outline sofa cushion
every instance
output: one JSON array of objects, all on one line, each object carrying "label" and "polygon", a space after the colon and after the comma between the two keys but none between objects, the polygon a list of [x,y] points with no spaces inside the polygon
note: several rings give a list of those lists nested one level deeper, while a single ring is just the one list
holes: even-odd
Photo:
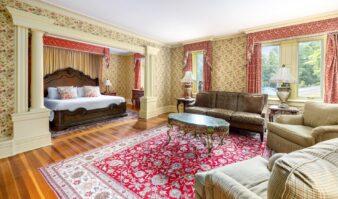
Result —
[{"label": "sofa cushion", "polygon": [[229,110],[236,111],[237,107],[237,99],[238,93],[232,92],[217,92],[216,99],[215,109],[216,108],[226,109]]},{"label": "sofa cushion", "polygon": [[216,92],[202,92],[204,93],[199,93],[196,95],[196,99],[195,106],[204,107],[214,108],[215,104],[216,96]]},{"label": "sofa cushion", "polygon": [[185,108],[185,112],[190,113],[200,114],[204,114],[204,116],[207,112],[208,111],[211,109],[206,107],[192,106],[194,107],[187,107]]},{"label": "sofa cushion", "polygon": [[283,138],[301,146],[306,147],[311,146],[315,144],[315,140],[312,136],[311,133],[313,129],[313,128],[307,126],[299,125],[294,125],[284,124],[274,123],[270,122],[269,124],[268,122],[268,129],[269,133],[273,133]]},{"label": "sofa cushion", "polygon": [[225,120],[230,121],[230,119],[231,115],[235,112],[231,110],[222,109],[218,108],[215,108],[213,109],[208,110],[206,114],[213,117],[225,119]]},{"label": "sofa cushion", "polygon": [[256,157],[243,161],[221,167],[205,172],[197,173],[195,176],[195,189],[199,194],[201,196],[205,196],[205,192],[204,188],[205,184],[205,179],[206,175],[211,175],[215,171],[224,173],[236,181],[261,197],[266,199],[267,192],[267,188],[268,180],[270,176],[270,172],[267,167],[267,160],[257,155]]},{"label": "sofa cushion", "polygon": [[238,95],[237,111],[244,112],[256,113],[261,114],[265,104],[265,100],[263,95],[255,94],[248,94],[242,93]]},{"label": "sofa cushion", "polygon": [[293,198],[297,199],[304,198],[318,199],[325,198],[338,198],[338,139],[334,139],[328,141],[322,142],[311,147],[302,150],[296,151],[284,156],[276,161],[269,180],[268,191],[268,198]]},{"label": "sofa cushion", "polygon": [[307,102],[304,107],[304,111],[303,115],[304,121],[304,125],[314,127],[329,125],[333,125],[338,124],[338,104],[331,104],[321,103],[311,102]]},{"label": "sofa cushion", "polygon": [[260,114],[255,113],[241,112],[234,112],[231,116],[231,121],[233,121],[241,123],[247,123],[257,125],[264,125],[264,118],[262,118]]}]

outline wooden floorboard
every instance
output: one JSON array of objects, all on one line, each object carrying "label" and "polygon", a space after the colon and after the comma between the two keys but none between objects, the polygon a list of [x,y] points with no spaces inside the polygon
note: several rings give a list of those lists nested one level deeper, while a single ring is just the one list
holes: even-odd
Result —
[{"label": "wooden floorboard", "polygon": [[17,199],[42,198],[51,199],[56,198],[56,196],[41,174],[38,169],[45,166],[82,153],[127,137],[136,135],[145,130],[164,125],[167,121],[167,115],[165,114],[146,121],[141,119],[132,119],[94,127],[85,130],[81,130],[68,134],[53,138],[51,146],[47,146],[42,148],[19,154],[8,158],[0,159],[0,198],[8,199],[13,198]]}]

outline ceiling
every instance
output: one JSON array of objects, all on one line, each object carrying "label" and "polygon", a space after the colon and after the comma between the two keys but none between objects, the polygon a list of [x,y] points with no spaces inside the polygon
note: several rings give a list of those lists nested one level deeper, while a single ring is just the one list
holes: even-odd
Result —
[{"label": "ceiling", "polygon": [[159,41],[166,43],[175,43],[200,38],[237,33],[244,29],[305,17],[338,10],[338,0],[253,0],[152,0],[70,0],[43,0],[43,1],[66,9],[104,22],[125,30]]}]

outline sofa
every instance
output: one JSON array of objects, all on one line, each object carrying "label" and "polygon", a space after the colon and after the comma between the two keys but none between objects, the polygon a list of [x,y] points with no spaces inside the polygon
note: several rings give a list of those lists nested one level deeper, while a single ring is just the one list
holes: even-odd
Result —
[{"label": "sofa", "polygon": [[212,91],[208,92],[198,93],[194,104],[186,107],[185,112],[190,113],[201,114],[224,119],[230,123],[230,127],[241,128],[249,131],[256,132],[260,134],[261,142],[263,139],[265,128],[265,120],[267,100],[268,96],[264,94],[253,94],[232,92],[218,91]]},{"label": "sofa", "polygon": [[311,146],[319,142],[330,139],[334,138],[338,138],[338,104],[331,104],[311,102],[306,102],[304,108],[303,114],[295,115],[281,115],[276,118],[276,122],[272,122],[268,123],[267,128],[268,129],[267,144],[271,149],[277,152],[281,152],[286,153],[290,152]]},{"label": "sofa", "polygon": [[195,175],[195,199],[256,199],[260,198],[279,199],[286,199],[290,198],[297,199],[311,199],[338,198],[338,138],[326,141],[310,147],[287,154],[278,153],[273,155],[268,161],[259,156],[240,162],[214,169],[204,172],[200,172]]}]

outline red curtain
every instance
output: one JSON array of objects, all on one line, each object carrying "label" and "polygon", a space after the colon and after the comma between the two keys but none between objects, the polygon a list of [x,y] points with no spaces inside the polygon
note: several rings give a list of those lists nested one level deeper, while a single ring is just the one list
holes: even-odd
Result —
[{"label": "red curtain", "polygon": [[203,50],[204,52],[204,63],[203,67],[204,73],[203,75],[204,79],[204,89],[205,91],[209,91],[212,89],[211,84],[211,77],[212,49],[212,42],[210,41],[203,41],[205,42],[201,42],[190,44],[184,45],[184,57],[185,55],[184,62],[184,71],[191,71],[192,69],[192,56],[191,52],[194,51]]},{"label": "red curtain", "polygon": [[261,44],[255,44],[254,46],[254,50],[250,61],[247,66],[247,89],[248,93],[261,93],[261,81],[262,77],[261,54]]},{"label": "red curtain", "polygon": [[141,60],[144,56],[138,53],[137,53],[135,54],[134,55],[134,59],[135,65],[134,70],[135,74],[134,85],[134,89],[140,89],[141,87]]},{"label": "red curtain", "polygon": [[[252,64],[261,64],[257,58],[256,45],[264,41],[270,41],[274,40],[279,39],[294,37],[305,35],[317,34],[319,33],[333,31],[338,30],[338,17],[329,19],[318,21],[289,26],[273,29],[250,33],[247,36],[246,52],[247,54],[247,88],[248,92],[253,92],[257,91],[260,92],[262,88],[256,89],[257,85],[257,81],[261,79],[261,73],[259,73],[255,70],[252,70]],[[253,77],[254,74],[257,77]]]},{"label": "red curtain", "polygon": [[326,55],[325,84],[325,92],[324,101],[327,103],[338,103],[338,32],[334,33],[328,34],[327,41]]}]

